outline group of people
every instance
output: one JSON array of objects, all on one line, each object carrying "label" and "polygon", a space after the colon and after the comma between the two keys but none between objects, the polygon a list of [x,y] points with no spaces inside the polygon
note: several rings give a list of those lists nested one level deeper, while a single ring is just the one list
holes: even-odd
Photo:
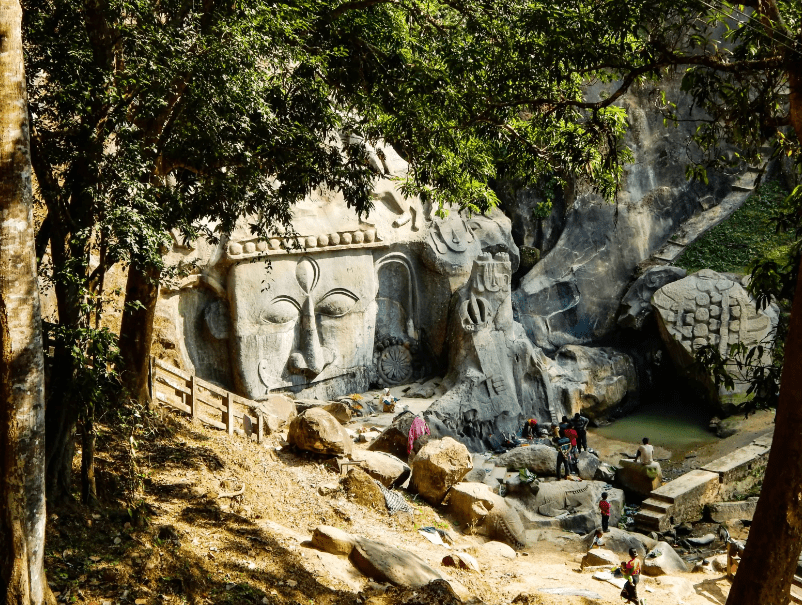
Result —
[{"label": "group of people", "polygon": [[[560,424],[552,426],[552,440],[558,452],[556,474],[558,480],[564,476],[573,475],[578,475],[578,455],[583,449],[587,452],[587,428],[590,420],[577,412],[570,421],[567,416],[563,416]],[[523,437],[531,440],[540,435],[537,419],[532,418],[525,420],[522,432]],[[548,435],[547,431],[543,434]]]}]

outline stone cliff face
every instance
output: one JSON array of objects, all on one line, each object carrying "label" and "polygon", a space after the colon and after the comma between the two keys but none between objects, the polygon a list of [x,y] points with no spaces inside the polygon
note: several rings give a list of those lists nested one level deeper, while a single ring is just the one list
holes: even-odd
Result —
[{"label": "stone cliff face", "polygon": [[[732,177],[713,173],[708,184],[686,182],[685,167],[690,159],[688,139],[697,126],[695,121],[681,122],[677,128],[664,128],[662,115],[655,104],[659,91],[651,87],[635,89],[623,102],[628,111],[630,126],[625,142],[633,152],[634,163],[626,167],[624,182],[614,204],[603,200],[585,185],[579,184],[562,217],[552,217],[545,221],[550,237],[539,242],[532,237],[539,229],[533,224],[516,232],[525,237],[516,243],[525,246],[547,245],[543,259],[523,277],[513,297],[517,320],[521,322],[534,343],[551,354],[565,344],[596,344],[616,329],[616,315],[622,298],[637,272],[639,265],[648,259],[696,212],[723,199],[730,190]],[[676,79],[661,84],[681,108],[683,101]],[[564,224],[554,244],[554,229]],[[599,95],[603,91],[591,90],[590,95]],[[524,201],[529,194],[522,192],[519,196]]]},{"label": "stone cliff face", "polygon": [[[687,139],[696,126],[692,120],[666,130],[655,104],[655,88],[637,89],[624,99],[631,126],[626,142],[635,154],[615,203],[605,201],[580,182],[556,202],[549,219],[531,219],[537,196],[525,190],[513,194],[503,203],[508,215],[496,210],[488,216],[452,215],[439,219],[417,199],[403,200],[393,179],[406,173],[406,164],[389,147],[376,154],[376,209],[368,218],[356,218],[338,194],[317,192],[295,208],[295,239],[278,232],[263,240],[252,235],[247,222],[214,245],[204,242],[176,243],[168,261],[193,267],[189,276],[164,290],[158,310],[161,339],[178,343],[173,353],[185,368],[257,401],[281,390],[308,398],[328,399],[382,385],[402,384],[435,373],[444,373],[446,392],[426,413],[434,429],[480,449],[490,436],[517,430],[525,416],[547,421],[578,411],[604,416],[634,394],[638,380],[631,360],[619,351],[583,349],[605,343],[619,326],[616,319],[623,299],[649,289],[632,285],[654,255],[690,217],[712,207],[730,191],[732,178],[714,173],[707,185],[686,182]],[[639,327],[650,310],[647,300],[637,300],[637,320],[629,327]],[[676,81],[664,83],[671,98],[680,99]],[[541,250],[543,259],[534,263],[533,248]],[[593,383],[597,376],[604,376],[602,387]],[[605,94],[594,88],[588,96]]]}]

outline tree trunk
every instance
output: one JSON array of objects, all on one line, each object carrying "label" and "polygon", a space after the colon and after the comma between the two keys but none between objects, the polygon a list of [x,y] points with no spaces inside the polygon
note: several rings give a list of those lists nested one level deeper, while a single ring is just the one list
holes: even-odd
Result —
[{"label": "tree trunk", "polygon": [[86,505],[93,506],[97,503],[97,493],[95,477],[94,458],[96,437],[94,426],[94,410],[90,409],[85,411],[85,416],[82,422],[82,465],[81,469],[82,489],[82,503]]},{"label": "tree trunk", "polygon": [[141,402],[149,402],[148,372],[155,311],[159,288],[160,269],[152,266],[141,268],[133,264],[129,268],[126,288],[125,301],[120,330],[120,352],[123,362],[121,375],[124,392],[128,396]]},{"label": "tree trunk", "polygon": [[789,332],[785,346],[785,357],[775,423],[774,438],[763,484],[743,557],[727,600],[727,605],[784,605],[788,603],[791,583],[797,567],[797,561],[802,545],[802,440],[799,435],[802,424],[802,373],[798,368],[802,355],[802,278],[797,283],[791,315]]},{"label": "tree trunk", "polygon": [[[746,548],[727,601],[727,605],[784,605],[789,602],[791,586],[802,546],[802,438],[802,373],[799,368],[802,358],[802,262],[793,300],[788,334],[785,345],[783,366],[773,442],[760,496],[750,530]],[[789,71],[789,97],[791,122],[798,139],[802,142],[802,66]]]},{"label": "tree trunk", "polygon": [[0,602],[9,605],[29,605],[55,602],[47,585],[44,569],[45,506],[44,459],[44,363],[32,210],[31,170],[28,134],[28,118],[21,32],[22,9],[18,0],[0,0]]}]

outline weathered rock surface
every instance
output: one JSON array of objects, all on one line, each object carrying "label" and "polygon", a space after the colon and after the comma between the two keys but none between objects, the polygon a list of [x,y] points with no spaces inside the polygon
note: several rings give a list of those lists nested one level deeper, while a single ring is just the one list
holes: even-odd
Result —
[{"label": "weathered rock surface", "polygon": [[454,552],[447,555],[443,558],[442,563],[445,566],[456,567],[463,570],[470,571],[481,572],[481,569],[476,559],[470,554],[463,552]]},{"label": "weathered rock surface", "polygon": [[311,546],[318,549],[332,554],[349,556],[355,544],[355,537],[348,533],[335,527],[323,525],[317,527],[313,532],[311,540]]},{"label": "weathered rock surface", "polygon": [[499,556],[509,559],[515,559],[517,556],[516,551],[506,544],[502,542],[495,541],[491,541],[482,545],[479,549],[479,554],[480,558],[485,557],[490,561]]},{"label": "weathered rock surface", "polygon": [[390,488],[400,486],[409,478],[411,471],[410,467],[404,462],[391,454],[385,452],[377,451],[360,450],[353,453],[352,460],[359,460],[363,463],[361,467],[367,474],[380,482],[386,487]]},{"label": "weathered rock surface", "polygon": [[605,548],[593,548],[586,553],[582,560],[581,565],[584,568],[588,567],[612,565],[613,566],[620,564],[620,556],[614,552]]},{"label": "weathered rock surface", "polygon": [[379,510],[384,510],[386,505],[384,496],[381,490],[373,478],[360,468],[351,468],[342,482],[345,490],[351,499],[363,506]]},{"label": "weathered rock surface", "polygon": [[[687,565],[674,550],[672,546],[665,542],[661,541],[653,548],[643,561],[642,568],[642,574],[649,576],[653,576],[670,575],[678,573],[683,573],[688,571]],[[650,555],[658,552],[661,553],[655,557]]]},{"label": "weathered rock surface", "polygon": [[752,520],[756,509],[758,498],[752,497],[745,501],[729,502],[719,502],[706,505],[707,512],[710,518],[714,522],[721,523],[732,520]]},{"label": "weathered rock surface", "polygon": [[366,576],[378,582],[388,582],[397,586],[416,588],[423,586],[436,579],[443,579],[441,574],[432,568],[421,559],[412,553],[378,542],[359,537],[350,555],[351,562]]},{"label": "weathered rock surface", "polygon": [[[604,538],[605,542],[604,546],[606,550],[614,552],[619,556],[625,556],[628,552],[630,548],[635,548],[638,552],[639,557],[644,558],[648,552],[657,547],[657,541],[642,534],[625,531],[611,525],[609,533],[604,534]],[[583,538],[588,548],[593,541],[593,532]]]},{"label": "weathered rock surface", "polygon": [[525,494],[515,499],[513,503],[521,512],[525,526],[529,528],[557,528],[584,533],[590,532],[601,526],[601,520],[598,504],[602,491],[607,491],[610,504],[610,526],[615,527],[622,513],[624,502],[624,493],[617,489],[606,489],[604,483],[595,481],[576,482],[572,481],[546,481],[533,484],[530,494]]},{"label": "weathered rock surface", "polygon": [[596,474],[601,466],[601,461],[597,456],[586,451],[579,452],[577,459],[577,464],[580,478],[584,480],[591,480],[595,479]]},{"label": "weathered rock surface", "polygon": [[[765,341],[776,328],[777,316],[775,309],[756,310],[755,302],[741,285],[729,276],[705,269],[685,278],[662,287],[653,296],[652,303],[657,313],[659,330],[675,366],[713,402],[726,410],[731,410],[731,402],[746,392],[748,383],[736,379],[735,391],[727,391],[722,385],[719,389],[707,373],[697,371],[693,365],[695,359],[694,348],[712,344],[725,358],[729,353],[729,347],[734,344],[742,344],[749,347]],[[758,363],[770,363],[770,351],[766,349],[763,360],[754,360]]]},{"label": "weathered rock surface", "polygon": [[525,529],[517,511],[503,501],[493,506],[486,516],[484,522],[487,534],[492,539],[504,542],[516,549],[521,549],[526,547]]},{"label": "weathered rock surface", "polygon": [[279,394],[271,394],[258,403],[259,410],[265,413],[275,416],[282,424],[288,422],[297,415],[295,402],[287,396]]},{"label": "weathered rock surface", "polygon": [[[406,460],[409,455],[407,450],[408,446],[408,436],[410,427],[416,416],[412,412],[406,411],[397,415],[393,420],[390,426],[383,430],[379,436],[366,448],[371,451],[379,451],[386,452],[393,455],[402,460]],[[419,450],[425,442],[425,437],[421,437],[413,446],[413,453]]]},{"label": "weathered rock surface", "polygon": [[598,481],[603,481],[611,484],[615,480],[616,472],[614,467],[607,463],[601,462],[593,478]]},{"label": "weathered rock surface", "polygon": [[537,475],[555,476],[556,472],[556,468],[557,452],[555,447],[546,441],[545,443],[537,442],[525,447],[518,447],[496,457],[495,461],[497,466],[503,466],[507,468],[516,470],[524,468],[529,470]]},{"label": "weathered rock surface", "polygon": [[329,413],[319,408],[312,408],[293,418],[290,424],[287,441],[292,445],[302,450],[323,454],[338,455],[350,455],[353,447],[352,442],[345,430],[337,420]]},{"label": "weathered rock surface", "polygon": [[656,266],[648,269],[634,282],[622,299],[617,323],[622,327],[640,330],[646,320],[654,310],[651,303],[652,296],[657,290],[666,285],[686,277],[687,271],[681,267],[669,266]]},{"label": "weathered rock surface", "polygon": [[449,389],[425,413],[432,429],[443,435],[452,435],[476,451],[484,451],[491,436],[519,431],[523,417],[551,418],[551,386],[545,370],[550,361],[527,339],[522,327],[513,320],[511,300],[512,260],[507,252],[484,252],[474,261],[469,281],[454,294],[451,301],[448,339],[449,349],[449,371],[442,383]]},{"label": "weathered rock surface", "polygon": [[473,483],[461,482],[452,486],[448,493],[447,500],[448,511],[459,523],[461,527],[474,527],[481,524],[489,512],[499,503],[503,503],[503,499],[488,486],[482,483]]},{"label": "weathered rock surface", "polygon": [[637,388],[637,376],[634,363],[628,355],[607,347],[595,348],[573,345],[568,345],[561,348],[556,355],[555,362],[549,369],[553,385],[558,416],[565,415],[571,417],[578,412],[592,419],[604,418],[619,408],[625,399],[633,396]]},{"label": "weathered rock surface", "polygon": [[410,482],[410,489],[418,494],[429,503],[439,505],[451,487],[456,484],[473,468],[472,457],[464,445],[449,437],[438,440],[433,440],[424,445],[415,457],[412,463],[412,474]]},{"label": "weathered rock surface", "polygon": [[649,465],[644,465],[639,462],[623,459],[618,462],[618,470],[616,473],[616,483],[625,490],[643,497],[647,497],[651,492],[661,486],[662,482],[662,472],[658,462],[654,462]]},{"label": "weathered rock surface", "polygon": [[349,422],[352,416],[351,409],[347,404],[341,401],[335,401],[324,406],[324,409],[334,416],[341,424],[345,424]]}]

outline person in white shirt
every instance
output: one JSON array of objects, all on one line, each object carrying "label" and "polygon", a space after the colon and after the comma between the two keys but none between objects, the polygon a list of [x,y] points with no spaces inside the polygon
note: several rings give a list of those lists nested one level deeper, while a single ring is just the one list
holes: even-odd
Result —
[{"label": "person in white shirt", "polygon": [[645,465],[653,464],[653,446],[649,444],[649,439],[645,437],[642,441],[642,445],[638,449],[635,459],[636,463],[640,457],[640,462]]}]

